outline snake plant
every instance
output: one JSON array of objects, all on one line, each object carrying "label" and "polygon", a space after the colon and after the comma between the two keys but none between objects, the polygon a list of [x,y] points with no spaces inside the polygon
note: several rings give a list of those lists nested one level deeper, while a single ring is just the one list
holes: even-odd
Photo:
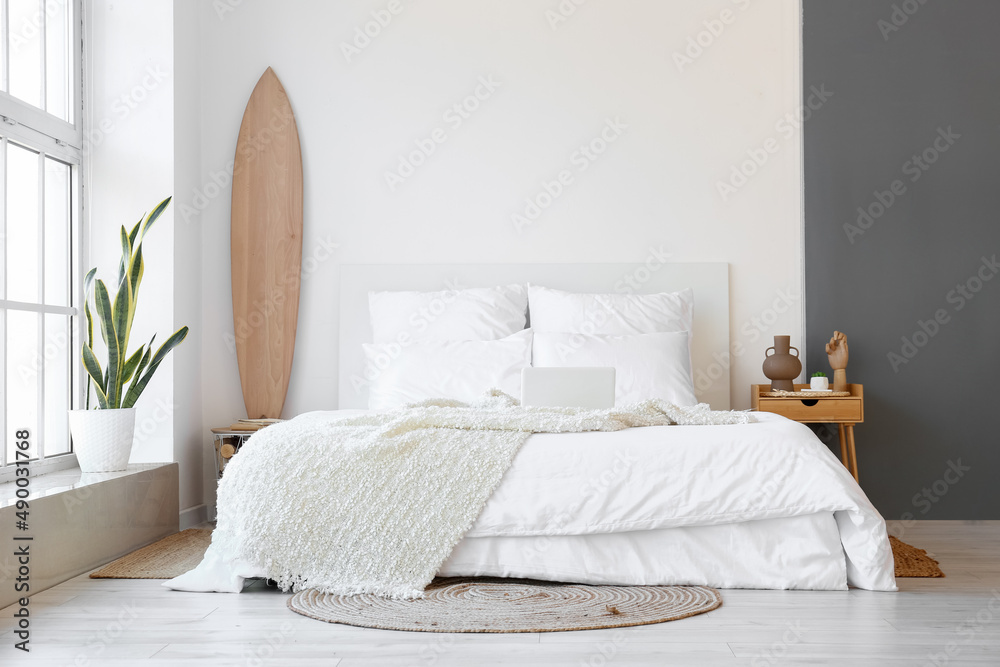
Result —
[{"label": "snake plant", "polygon": [[[88,375],[86,407],[90,409],[90,388],[93,383],[99,409],[132,408],[160,364],[170,351],[185,339],[189,327],[184,326],[173,334],[153,353],[154,336],[147,345],[142,345],[129,356],[127,352],[138,293],[144,270],[141,242],[146,234],[172,200],[168,197],[137,223],[129,234],[122,225],[120,233],[122,252],[115,295],[113,301],[103,280],[94,280],[97,268],[89,270],[85,280],[85,312],[87,328],[87,341],[82,349],[83,364]],[[108,357],[103,369],[94,351],[94,313],[100,324],[101,334],[107,349]],[[90,307],[90,296],[93,287],[95,312]]]}]

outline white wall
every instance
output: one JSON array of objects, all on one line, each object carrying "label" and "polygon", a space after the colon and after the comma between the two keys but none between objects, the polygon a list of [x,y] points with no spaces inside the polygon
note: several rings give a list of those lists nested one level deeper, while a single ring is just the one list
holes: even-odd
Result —
[{"label": "white wall", "polygon": [[[156,31],[155,26],[172,24],[173,10],[170,0],[144,0],[143,4],[97,0],[88,3],[85,66],[85,193],[91,258],[88,266],[98,266],[98,277],[114,286],[121,254],[119,231],[123,224],[130,230],[143,214],[173,192],[173,47],[170,31]],[[176,329],[173,305],[173,208],[160,217],[144,244],[145,271],[131,335],[131,351],[156,334],[160,344]],[[131,461],[136,462],[174,461],[173,397],[174,361],[169,357],[160,367],[137,404],[137,433]]]},{"label": "white wall", "polygon": [[[134,112],[109,144],[93,175],[109,189],[95,196],[94,219],[127,220],[174,184],[174,236],[160,236],[166,256],[149,262],[174,267],[159,314],[144,324],[166,331],[168,317],[196,325],[186,346],[200,347],[169,370],[175,391],[156,389],[172,398],[192,401],[174,420],[175,456],[189,469],[201,462],[207,502],[215,495],[207,429],[244,415],[232,336],[229,248],[229,174],[240,120],[251,89],[269,65],[285,84],[297,117],[305,166],[305,258],[322,258],[331,244],[338,246],[329,260],[315,262],[303,282],[295,365],[284,416],[337,406],[337,272],[339,263],[556,262],[642,262],[660,246],[677,262],[724,261],[731,265],[734,408],[748,406],[748,384],[761,380],[760,365],[771,334],[788,333],[801,342],[801,131],[781,119],[798,108],[800,97],[800,13],[796,0],[592,0],[576,7],[571,0],[423,0],[326,2],[301,0],[175,0],[174,23],[137,31],[124,59],[98,39],[103,106],[146,65],[136,53],[177,63],[168,122],[150,105]],[[534,223],[518,231],[510,217],[564,168],[574,181]],[[384,175],[438,127],[448,139],[394,191]],[[157,13],[164,0],[96,5],[99,21],[123,30],[149,24],[150,14],[128,26],[122,12]],[[628,126],[601,156],[581,172],[572,156],[614,119]],[[774,151],[739,190],[723,200],[717,184],[764,144]],[[341,46],[387,7],[400,10],[348,63]],[[474,92],[483,76],[500,84],[459,127],[445,112]],[[680,69],[673,56],[700,38],[706,46]],[[195,487],[182,490],[182,509],[203,501]],[[577,7],[568,20],[549,23],[559,8]]]},{"label": "white wall", "polygon": [[[233,157],[238,127],[250,91],[267,66],[272,66],[286,87],[297,117],[305,167],[305,258],[319,252],[325,241],[341,244],[335,255],[304,278],[295,365],[284,416],[336,405],[336,280],[338,263],[557,262],[641,262],[651,246],[663,246],[678,261],[726,261],[732,265],[732,341],[740,345],[732,374],[733,406],[746,407],[771,334],[788,333],[801,342],[800,132],[790,125],[784,135],[777,126],[800,100],[799,7],[795,0],[588,1],[553,30],[545,13],[559,2],[439,0],[400,3],[390,23],[349,63],[340,46],[389,2],[226,1],[202,5],[202,185],[197,192],[177,193],[199,211],[202,225],[204,407],[206,425],[244,415],[234,352],[226,337],[232,335],[229,263],[229,189],[217,187]],[[536,222],[517,233],[510,217],[562,169],[573,170],[574,182]],[[448,140],[393,192],[383,174],[440,126]],[[724,202],[716,187],[736,165],[773,136],[777,150],[745,185]],[[579,145],[598,135],[607,119],[617,118],[629,127],[584,173],[578,173],[570,158]],[[442,114],[475,90],[480,77],[492,77],[500,87],[457,129]],[[725,10],[730,21],[700,56],[680,71],[673,57]]]},{"label": "white wall", "polygon": [[[190,327],[191,340],[174,353],[174,401],[176,408],[174,419],[175,460],[180,463],[180,505],[182,509],[182,528],[208,519],[208,509],[204,504],[204,489],[213,488],[216,480],[212,447],[204,429],[202,408],[203,400],[202,342],[204,335],[202,320],[201,227],[197,220],[186,219],[175,210],[174,241],[174,308],[176,321]],[[200,71],[202,64],[200,49],[200,24],[196,4],[177,1],[174,5],[174,56],[175,78],[174,103],[174,190],[177,204],[183,204],[186,193],[199,186],[201,156],[201,107]]]},{"label": "white wall", "polygon": [[[130,227],[164,197],[195,188],[201,165],[197,131],[201,123],[197,47],[200,22],[194,5],[179,2],[175,10],[173,0],[144,0],[140,3],[97,0],[88,4],[85,67],[85,192],[91,254],[89,265],[96,265],[106,281],[115,281],[120,248],[117,235],[122,224]],[[143,243],[145,268],[131,340],[133,350],[156,333],[158,346],[182,324],[191,327],[188,339],[163,362],[137,404],[137,431],[132,462],[175,461],[179,462],[180,506],[192,515],[182,524],[197,522],[207,516],[204,500],[206,458],[201,409],[201,323],[200,228],[195,224],[181,224],[176,199]]]}]

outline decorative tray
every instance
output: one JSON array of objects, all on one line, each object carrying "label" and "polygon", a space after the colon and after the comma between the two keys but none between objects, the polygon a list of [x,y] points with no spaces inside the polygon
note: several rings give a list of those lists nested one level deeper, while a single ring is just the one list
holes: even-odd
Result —
[{"label": "decorative tray", "polygon": [[761,392],[760,397],[793,398],[811,398],[834,397],[847,397],[851,396],[851,391],[834,391],[830,390],[824,391],[814,391],[810,390],[796,391],[786,391],[781,390],[777,391]]}]

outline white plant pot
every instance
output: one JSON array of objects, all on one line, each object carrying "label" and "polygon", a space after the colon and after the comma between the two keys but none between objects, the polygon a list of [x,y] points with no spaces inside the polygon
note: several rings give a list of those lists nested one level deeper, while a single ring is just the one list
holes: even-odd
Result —
[{"label": "white plant pot", "polygon": [[810,389],[816,391],[825,391],[829,389],[829,378],[825,377],[812,377],[810,380]]},{"label": "white plant pot", "polygon": [[127,468],[133,442],[136,409],[131,408],[107,410],[69,410],[69,422],[73,440],[74,449],[82,472],[104,472],[121,471]]}]

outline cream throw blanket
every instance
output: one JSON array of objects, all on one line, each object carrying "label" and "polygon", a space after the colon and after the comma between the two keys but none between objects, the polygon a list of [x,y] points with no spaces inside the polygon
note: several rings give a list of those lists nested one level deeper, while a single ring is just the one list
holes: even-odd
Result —
[{"label": "cream throw blanket", "polygon": [[345,417],[332,413],[310,413],[257,432],[231,461],[218,488],[219,515],[212,548],[250,563],[278,582],[282,590],[312,588],[335,594],[371,593],[401,599],[417,598],[476,519],[530,433],[605,431],[656,425],[736,424],[753,421],[747,412],[711,412],[706,404],[686,409],[656,400],[604,411],[520,407],[511,397],[494,390],[481,402],[469,405],[453,401],[430,401],[394,411]]}]

